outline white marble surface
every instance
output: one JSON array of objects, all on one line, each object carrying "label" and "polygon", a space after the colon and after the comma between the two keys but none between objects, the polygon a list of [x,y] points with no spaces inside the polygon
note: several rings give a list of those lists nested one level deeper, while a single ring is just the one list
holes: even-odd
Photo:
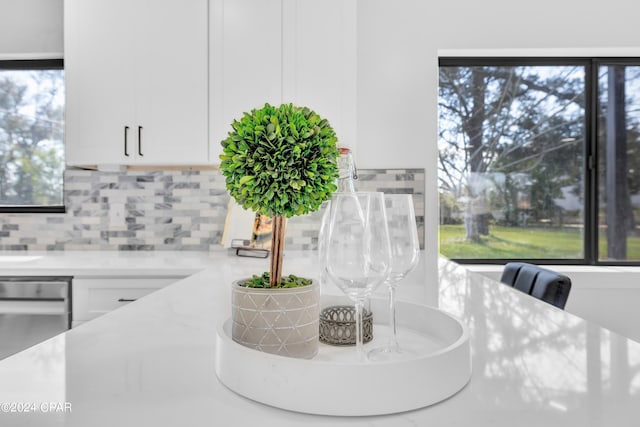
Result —
[{"label": "white marble surface", "polygon": [[[399,298],[432,304],[458,317],[470,329],[473,371],[470,383],[455,396],[431,407],[391,416],[342,418],[307,415],[273,408],[246,399],[224,388],[214,373],[215,327],[229,316],[229,284],[232,279],[267,269],[267,260],[235,258],[222,253],[207,254],[205,267],[195,261],[165,260],[200,272],[129,305],[0,362],[0,408],[6,410],[6,403],[27,404],[38,411],[26,413],[0,413],[0,426],[206,426],[219,425],[338,426],[345,425],[378,426],[637,426],[640,418],[640,344],[536,300],[453,263],[442,260],[440,283],[425,283],[425,271],[419,268],[399,289]],[[318,277],[318,265],[314,252],[286,253],[285,271]],[[123,260],[124,269],[135,270],[134,262]],[[49,402],[59,403],[58,412],[47,410]],[[110,269],[118,269],[117,262],[111,260]],[[357,394],[357,384],[344,384],[352,388]],[[137,264],[153,264],[148,259]],[[425,389],[439,384],[424,384]]]},{"label": "white marble surface", "polygon": [[21,275],[62,275],[85,276],[148,276],[156,274],[167,275],[190,275],[214,265],[213,259],[227,258],[228,252],[222,251],[216,252],[146,251],[58,251],[40,252],[36,251],[16,252],[0,252],[0,276]]},{"label": "white marble surface", "polygon": [[[581,317],[587,319],[615,332],[640,342],[640,311],[637,306],[640,301],[640,266],[552,265],[546,267],[565,274],[572,280],[571,295],[564,310]],[[496,280],[501,277],[503,265],[470,265],[466,264],[465,268],[476,271]]]}]

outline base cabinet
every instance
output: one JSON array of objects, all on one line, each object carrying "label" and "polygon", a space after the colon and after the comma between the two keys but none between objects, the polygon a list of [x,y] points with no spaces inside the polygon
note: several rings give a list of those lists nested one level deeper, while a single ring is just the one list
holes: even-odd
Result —
[{"label": "base cabinet", "polygon": [[116,277],[84,278],[75,276],[72,283],[72,328],[80,325],[85,322],[122,307],[153,292],[184,278],[186,276],[136,277]]}]

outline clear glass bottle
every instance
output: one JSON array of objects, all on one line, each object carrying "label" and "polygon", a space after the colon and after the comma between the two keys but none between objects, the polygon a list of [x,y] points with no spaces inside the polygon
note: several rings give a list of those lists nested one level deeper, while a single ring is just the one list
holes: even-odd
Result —
[{"label": "clear glass bottle", "polygon": [[[338,161],[339,176],[336,183],[337,187],[337,192],[356,192],[354,180],[357,180],[357,171],[353,157],[350,149],[345,147],[339,147],[340,154]],[[330,204],[330,200],[323,204],[324,211],[318,237],[318,246],[320,265],[324,266],[324,246],[324,240],[326,232],[326,228],[329,222]],[[320,284],[326,280],[324,273]]]},{"label": "clear glass bottle", "polygon": [[[355,180],[357,180],[357,169],[350,149],[345,147],[339,147],[340,155],[338,159],[338,163],[339,175],[336,183],[337,187],[337,192],[355,192]],[[323,204],[324,211],[318,235],[318,246],[319,260],[321,268],[320,286],[322,294],[328,284],[328,278],[324,268],[325,246],[325,239],[330,218],[330,200]]]},{"label": "clear glass bottle", "polygon": [[345,147],[339,148],[340,154],[338,161],[339,177],[337,181],[338,192],[356,192],[354,181],[358,179],[356,166],[350,149]]},{"label": "clear glass bottle", "polygon": [[[322,313],[330,313],[347,309],[353,304],[336,286],[332,284],[325,269],[326,243],[326,238],[330,221],[330,200],[324,203],[324,211],[318,237],[318,248],[320,268],[320,294],[331,298],[321,298],[321,309]],[[356,192],[355,182],[358,178],[357,170],[351,150],[345,147],[339,147],[340,155],[338,159],[339,176],[336,182],[337,188],[336,192]],[[336,345],[336,341],[340,341],[340,345],[345,345],[344,339],[334,338],[339,337],[352,336],[355,345],[355,320],[351,326],[341,317],[340,327],[324,318],[321,313],[320,325],[320,341]],[[362,333],[364,342],[370,341],[373,337],[373,328],[370,301],[365,302],[365,315]],[[323,330],[336,327],[343,330],[329,335],[323,339]],[[347,335],[347,329],[352,331]],[[355,316],[352,309],[351,315]]]}]

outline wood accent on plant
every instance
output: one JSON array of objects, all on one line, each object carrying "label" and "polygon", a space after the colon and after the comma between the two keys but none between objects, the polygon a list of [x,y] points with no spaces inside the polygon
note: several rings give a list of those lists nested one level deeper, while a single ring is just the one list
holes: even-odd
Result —
[{"label": "wood accent on plant", "polygon": [[284,246],[285,242],[286,220],[286,216],[275,216],[272,221],[272,238],[271,247],[270,270],[270,286],[273,287],[280,284],[282,276],[282,267]]}]

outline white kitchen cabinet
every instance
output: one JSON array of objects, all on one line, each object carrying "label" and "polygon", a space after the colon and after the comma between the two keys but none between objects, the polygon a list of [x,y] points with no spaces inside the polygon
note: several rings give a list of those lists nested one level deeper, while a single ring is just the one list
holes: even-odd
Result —
[{"label": "white kitchen cabinet", "polygon": [[221,148],[219,142],[226,137],[233,119],[267,102],[276,105],[285,102],[308,106],[330,121],[341,143],[355,149],[356,137],[357,19],[356,0],[326,0],[313,2],[306,0],[210,0],[210,82],[212,161],[217,163]]},{"label": "white kitchen cabinet", "polygon": [[357,72],[357,0],[326,0],[318,1],[296,0],[283,0],[282,44],[283,48],[283,102],[291,102],[309,107],[328,120],[336,132],[340,144],[352,148],[357,156],[356,138]]},{"label": "white kitchen cabinet", "polygon": [[213,162],[219,164],[220,143],[231,129],[230,125],[234,119],[240,118],[243,113],[262,106],[267,102],[278,106],[282,99],[282,13],[281,0],[210,0],[210,41],[211,51],[210,66],[211,138],[212,142],[211,157]]},{"label": "white kitchen cabinet", "polygon": [[205,164],[209,162],[208,116],[208,65],[208,0],[64,0],[66,104],[66,159],[68,165],[174,165]]},{"label": "white kitchen cabinet", "polygon": [[76,327],[85,322],[124,306],[129,303],[184,278],[186,276],[130,277],[74,277],[72,283],[72,327]]}]

